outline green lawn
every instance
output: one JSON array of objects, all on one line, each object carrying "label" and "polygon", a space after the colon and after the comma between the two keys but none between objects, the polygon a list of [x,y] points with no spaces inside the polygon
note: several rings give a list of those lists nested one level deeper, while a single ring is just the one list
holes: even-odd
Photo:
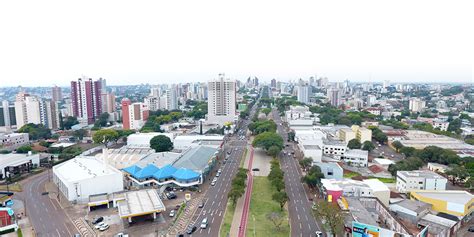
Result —
[{"label": "green lawn", "polygon": [[284,211],[284,220],[281,226],[281,231],[277,231],[273,223],[267,219],[266,214],[273,212],[280,212],[279,204],[272,200],[271,196],[274,191],[271,186],[270,182],[268,181],[267,177],[254,177],[253,182],[253,188],[250,206],[250,210],[248,218],[247,231],[246,236],[253,237],[255,232],[255,237],[269,237],[267,236],[276,237],[288,237],[290,234],[290,229],[288,221],[288,215],[286,211]]},{"label": "green lawn", "polygon": [[355,177],[360,175],[359,173],[346,170],[345,169],[343,176],[345,178],[350,178]]},{"label": "green lawn", "polygon": [[229,234],[233,218],[235,209],[231,202],[227,202],[227,205],[221,228],[220,229],[220,236],[224,236],[223,237],[227,236],[227,234]]}]

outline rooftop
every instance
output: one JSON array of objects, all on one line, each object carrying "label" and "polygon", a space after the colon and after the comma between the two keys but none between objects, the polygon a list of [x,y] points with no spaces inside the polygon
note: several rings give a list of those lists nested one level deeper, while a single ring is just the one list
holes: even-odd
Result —
[{"label": "rooftop", "polygon": [[7,154],[0,154],[0,166],[16,166],[23,163],[27,162],[32,159],[35,158],[39,158],[40,155],[38,154],[31,155],[25,154],[14,153],[11,153]]},{"label": "rooftop", "polygon": [[344,156],[368,156],[368,151],[360,149],[349,149],[345,152]]},{"label": "rooftop", "polygon": [[383,165],[387,165],[394,164],[395,162],[389,159],[375,158],[374,157],[373,161],[379,164]]},{"label": "rooftop", "polygon": [[125,201],[118,202],[118,208],[120,217],[123,218],[138,216],[159,212],[165,211],[166,209],[157,192],[155,189],[148,189],[146,190],[142,190],[129,192],[125,193]]},{"label": "rooftop", "polygon": [[419,201],[407,199],[403,199],[405,200],[396,203],[390,204],[393,205],[397,205],[413,211],[417,213],[419,213],[428,208],[431,208],[431,204],[426,203]]},{"label": "rooftop", "polygon": [[93,178],[99,176],[104,176],[113,174],[118,173],[122,174],[120,171],[107,164],[105,164],[100,160],[94,157],[82,156],[77,157],[55,166],[52,168],[57,176],[61,177],[62,180],[66,180],[72,182]]},{"label": "rooftop", "polygon": [[417,190],[413,190],[412,193],[415,193],[421,196],[422,196],[434,199],[442,200],[448,202],[455,203],[463,205],[467,205],[474,197],[474,195],[473,195],[466,191],[456,191],[452,190],[440,191],[435,191]]},{"label": "rooftop", "polygon": [[217,149],[212,147],[204,146],[197,146],[186,151],[178,160],[172,165],[177,168],[183,168],[193,170],[199,172],[203,171],[207,167],[209,162],[212,157],[216,155]]},{"label": "rooftop", "polygon": [[407,177],[420,177],[432,179],[447,179],[442,176],[432,171],[426,170],[416,170],[414,171],[397,171],[397,177],[399,174]]}]

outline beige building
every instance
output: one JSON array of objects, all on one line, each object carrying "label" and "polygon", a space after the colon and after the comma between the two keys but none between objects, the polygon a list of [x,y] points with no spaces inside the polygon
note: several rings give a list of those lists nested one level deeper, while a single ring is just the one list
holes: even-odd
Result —
[{"label": "beige building", "polygon": [[347,144],[348,144],[349,141],[353,139],[357,139],[362,143],[366,141],[371,141],[372,135],[372,131],[369,129],[355,125],[354,125],[350,128],[344,128],[339,130],[339,138]]}]

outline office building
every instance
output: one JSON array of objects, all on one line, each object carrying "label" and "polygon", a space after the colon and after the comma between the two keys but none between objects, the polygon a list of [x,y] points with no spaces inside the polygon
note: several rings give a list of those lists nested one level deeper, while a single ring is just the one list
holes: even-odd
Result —
[{"label": "office building", "polygon": [[211,123],[222,125],[227,122],[233,122],[236,118],[236,89],[235,80],[226,79],[224,74],[219,74],[219,78],[208,82],[208,122]]},{"label": "office building", "polygon": [[447,179],[444,177],[432,171],[422,170],[416,171],[397,171],[397,176],[396,187],[399,192],[404,193],[409,192],[412,190],[445,190],[447,183]]},{"label": "office building", "polygon": [[339,138],[347,144],[348,144],[350,140],[354,139],[358,139],[362,144],[366,141],[371,141],[372,135],[372,131],[369,129],[355,125],[354,125],[350,128],[343,128],[339,130]]},{"label": "office building", "polygon": [[8,101],[4,100],[3,102],[2,100],[2,107],[0,107],[0,127],[8,127],[15,126],[16,124],[16,120],[15,109],[14,105],[10,105]]},{"label": "office building", "polygon": [[123,128],[126,129],[139,130],[145,123],[148,118],[149,114],[149,111],[147,106],[143,103],[131,103],[130,99],[124,98],[121,103],[122,107],[123,124]]},{"label": "office building", "polygon": [[351,166],[360,167],[367,167],[368,165],[368,151],[359,149],[347,149],[341,158],[345,163]]},{"label": "office building", "polygon": [[71,95],[72,109],[73,115],[83,122],[89,124],[93,124],[102,112],[102,102],[101,97],[102,91],[101,86],[106,82],[102,81],[94,81],[90,78],[88,79],[84,77],[77,80],[79,81],[71,81]]}]

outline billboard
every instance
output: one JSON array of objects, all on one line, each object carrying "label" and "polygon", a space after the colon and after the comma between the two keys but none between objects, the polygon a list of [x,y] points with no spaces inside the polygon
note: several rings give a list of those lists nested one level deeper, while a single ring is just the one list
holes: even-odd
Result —
[{"label": "billboard", "polygon": [[355,237],[409,237],[410,235],[401,234],[390,230],[370,225],[353,221],[352,224],[352,236]]}]

